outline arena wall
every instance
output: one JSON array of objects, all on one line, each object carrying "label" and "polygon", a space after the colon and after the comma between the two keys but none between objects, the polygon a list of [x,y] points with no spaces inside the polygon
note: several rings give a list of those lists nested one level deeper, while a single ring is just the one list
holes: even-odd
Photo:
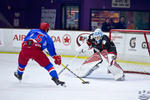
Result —
[{"label": "arena wall", "polygon": [[[86,38],[88,35],[89,34],[93,32],[89,31],[68,31],[56,30],[52,30],[47,33],[50,35],[54,42],[56,50],[57,53],[61,55],[67,55],[74,56],[78,53],[76,50],[83,42],[81,38]],[[119,41],[114,41],[117,43],[118,59],[123,60],[133,61],[150,63],[150,57],[147,50],[144,48],[140,48],[141,44],[139,43],[137,43],[137,48],[131,48],[131,46],[129,42],[133,35],[127,35],[129,36],[121,35],[121,37],[125,37],[122,39],[120,37]],[[29,31],[29,29],[0,29],[0,52],[19,52],[21,49],[21,44],[26,35]],[[80,55],[81,56],[85,56],[87,57],[93,54],[93,50],[90,50],[85,53]],[[144,38],[140,38],[142,42],[144,42]],[[138,37],[140,36],[135,34],[134,37]],[[109,34],[107,33],[103,33],[107,35]]]}]

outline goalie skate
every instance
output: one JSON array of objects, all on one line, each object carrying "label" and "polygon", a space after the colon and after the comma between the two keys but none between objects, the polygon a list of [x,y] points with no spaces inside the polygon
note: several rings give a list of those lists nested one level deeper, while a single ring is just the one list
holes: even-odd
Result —
[{"label": "goalie skate", "polygon": [[125,79],[125,75],[123,75],[123,76],[115,80],[118,81],[124,81]]}]

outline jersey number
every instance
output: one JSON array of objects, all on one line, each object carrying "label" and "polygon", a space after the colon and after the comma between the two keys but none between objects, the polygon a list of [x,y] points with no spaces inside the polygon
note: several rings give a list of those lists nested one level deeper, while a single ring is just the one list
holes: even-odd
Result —
[{"label": "jersey number", "polygon": [[34,39],[38,42],[41,42],[43,36],[44,35],[40,34],[36,36],[38,37]]}]

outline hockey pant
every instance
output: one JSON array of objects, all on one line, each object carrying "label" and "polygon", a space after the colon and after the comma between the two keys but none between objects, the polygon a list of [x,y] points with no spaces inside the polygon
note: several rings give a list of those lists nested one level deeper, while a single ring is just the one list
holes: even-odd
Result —
[{"label": "hockey pant", "polygon": [[32,40],[33,44],[32,42],[30,46],[28,42],[30,41],[25,41],[24,43],[23,41],[22,48],[22,49],[19,55],[18,62],[18,64],[17,73],[21,75],[24,72],[25,68],[26,67],[29,60],[30,59],[31,59],[35,60],[38,64],[46,69],[49,73],[51,77],[59,78],[58,77],[57,73],[56,71],[53,66],[53,65],[49,60],[47,56],[41,51],[41,45],[37,43],[34,43]]}]

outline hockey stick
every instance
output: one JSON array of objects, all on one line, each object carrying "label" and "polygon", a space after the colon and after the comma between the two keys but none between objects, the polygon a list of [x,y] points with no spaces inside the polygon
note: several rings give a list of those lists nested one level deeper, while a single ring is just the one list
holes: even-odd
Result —
[{"label": "hockey stick", "polygon": [[101,55],[100,52],[97,48],[93,48],[98,54],[100,57],[101,59]]},{"label": "hockey stick", "polygon": [[[76,55],[70,62],[71,64],[73,62],[76,57],[77,59],[77,57],[80,53],[80,52],[77,54]],[[66,69],[64,68],[57,74],[59,75]],[[65,66],[68,67],[70,65],[68,64]]]},{"label": "hockey stick", "polygon": [[[63,64],[61,64],[62,66],[73,74],[79,79],[81,80],[83,84],[89,84],[89,81],[85,81],[80,77],[77,75],[67,67]],[[45,52],[49,55],[49,54],[46,50]]]},{"label": "hockey stick", "polygon": [[61,64],[62,66],[74,75],[83,82],[81,83],[84,84],[89,84],[89,81],[85,81],[80,77],[77,75],[66,66],[63,64]]},{"label": "hockey stick", "polygon": [[[76,53],[76,56],[69,62],[72,63],[76,57],[80,54],[82,53],[80,51],[77,55]],[[64,68],[57,74],[59,75],[66,69]],[[46,50],[45,53],[49,55],[49,54]],[[65,66],[68,67],[70,65],[68,64]]]}]

